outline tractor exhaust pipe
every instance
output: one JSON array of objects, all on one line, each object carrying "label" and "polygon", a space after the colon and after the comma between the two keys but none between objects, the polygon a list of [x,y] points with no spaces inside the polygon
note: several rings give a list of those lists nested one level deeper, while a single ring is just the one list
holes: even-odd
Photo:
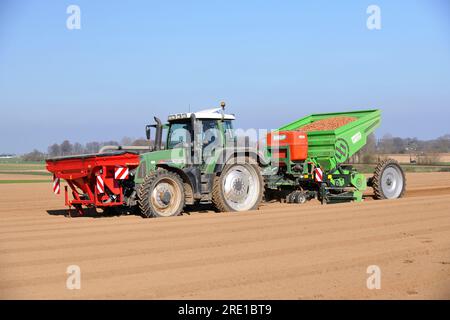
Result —
[{"label": "tractor exhaust pipe", "polygon": [[162,140],[162,123],[160,119],[156,117],[154,117],[154,119],[156,123],[155,143],[155,150],[161,150]]}]

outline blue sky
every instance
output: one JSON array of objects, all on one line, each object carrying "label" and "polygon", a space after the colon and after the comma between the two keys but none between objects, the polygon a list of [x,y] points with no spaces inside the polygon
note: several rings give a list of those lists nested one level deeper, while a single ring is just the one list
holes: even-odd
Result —
[{"label": "blue sky", "polygon": [[[210,1],[0,1],[0,105],[1,111],[0,152],[23,153],[35,148],[46,150],[48,145],[68,139],[72,141],[119,140],[124,136],[139,137],[144,136],[144,127],[156,114],[165,119],[169,113],[208,108],[217,106],[222,99],[227,102],[228,111],[237,115],[237,125],[246,128],[275,128],[311,113],[376,108],[383,109],[383,123],[376,135],[414,136],[427,139],[450,133],[450,7],[446,0],[410,1]],[[366,9],[371,3],[381,7],[382,30],[366,29]],[[66,25],[66,7],[73,3],[81,8],[81,30],[67,30]]]}]

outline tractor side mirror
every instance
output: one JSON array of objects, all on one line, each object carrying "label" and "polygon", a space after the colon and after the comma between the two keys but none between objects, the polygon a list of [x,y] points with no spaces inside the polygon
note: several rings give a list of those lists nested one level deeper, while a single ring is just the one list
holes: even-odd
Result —
[{"label": "tractor side mirror", "polygon": [[147,125],[145,129],[146,131],[146,136],[147,140],[150,140],[151,134],[151,126],[149,125]]}]

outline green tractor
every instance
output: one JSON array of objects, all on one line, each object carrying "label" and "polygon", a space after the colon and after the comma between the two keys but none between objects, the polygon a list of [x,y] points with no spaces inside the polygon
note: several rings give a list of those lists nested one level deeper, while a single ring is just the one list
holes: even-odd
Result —
[{"label": "green tractor", "polygon": [[149,217],[164,217],[175,216],[181,213],[185,205],[192,205],[196,203],[213,203],[219,211],[244,211],[257,209],[263,197],[264,191],[264,181],[261,173],[260,166],[267,166],[270,162],[255,148],[248,145],[241,147],[237,146],[233,128],[234,115],[224,113],[225,104],[223,102],[220,108],[191,113],[182,113],[169,116],[167,124],[162,124],[159,119],[155,117],[155,124],[146,126],[147,139],[151,139],[152,127],[155,131],[153,151],[140,154],[140,164],[136,171],[134,180],[137,204],[142,215]]}]

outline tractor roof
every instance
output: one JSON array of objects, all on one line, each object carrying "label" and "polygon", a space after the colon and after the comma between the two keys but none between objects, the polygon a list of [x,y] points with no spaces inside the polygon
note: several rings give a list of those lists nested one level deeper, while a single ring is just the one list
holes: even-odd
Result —
[{"label": "tractor roof", "polygon": [[[209,109],[196,112],[192,113],[188,112],[189,113],[180,113],[169,115],[168,120],[168,121],[172,121],[181,119],[185,119],[190,118],[193,113],[197,119],[222,119],[222,109],[220,108],[216,108],[214,109]],[[224,119],[227,120],[235,120],[235,116],[232,114],[224,114]]]}]

